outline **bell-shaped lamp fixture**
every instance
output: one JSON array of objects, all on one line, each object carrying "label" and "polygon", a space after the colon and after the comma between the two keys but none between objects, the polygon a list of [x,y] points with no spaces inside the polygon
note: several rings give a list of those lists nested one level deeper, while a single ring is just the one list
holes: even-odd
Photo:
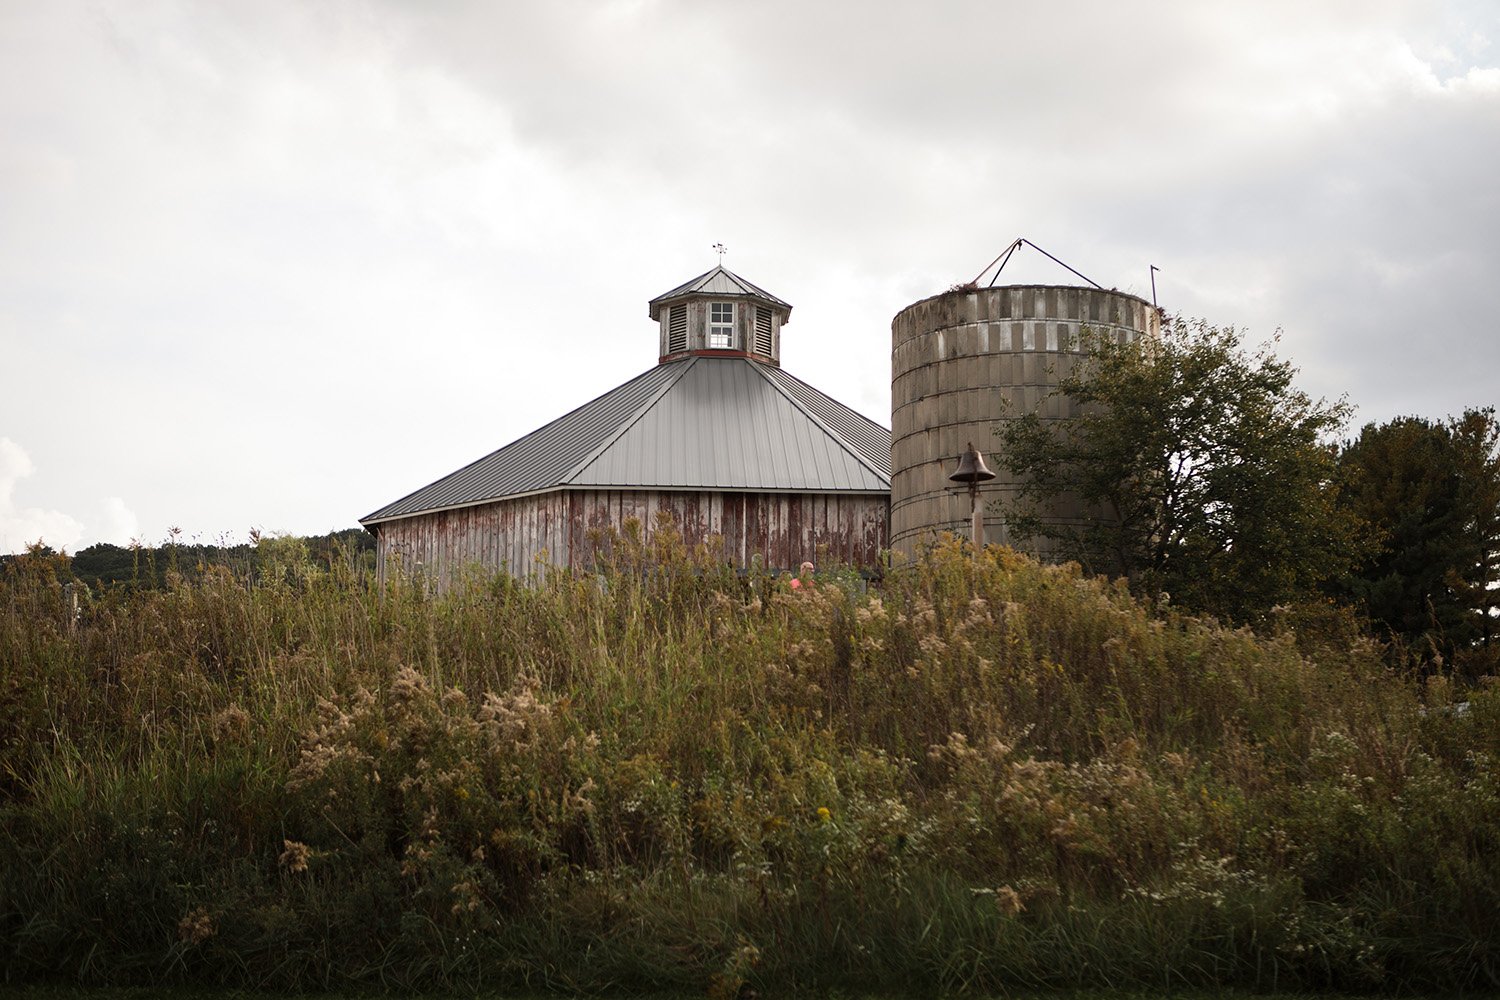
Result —
[{"label": "bell-shaped lamp fixture", "polygon": [[981,453],[969,442],[966,452],[960,456],[958,467],[949,477],[950,481],[966,485],[971,498],[971,535],[976,555],[985,545],[983,516],[978,499],[978,483],[996,479],[996,474],[988,468]]},{"label": "bell-shaped lamp fixture", "polygon": [[989,469],[982,454],[970,442],[965,453],[960,456],[958,468],[949,476],[949,480],[974,487],[979,483],[995,479],[997,475]]}]

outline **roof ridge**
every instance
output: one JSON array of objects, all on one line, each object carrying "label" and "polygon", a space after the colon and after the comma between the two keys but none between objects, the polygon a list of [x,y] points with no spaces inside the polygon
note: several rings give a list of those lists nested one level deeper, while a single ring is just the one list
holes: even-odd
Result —
[{"label": "roof ridge", "polygon": [[698,356],[690,356],[673,377],[664,380],[662,384],[629,418],[625,420],[594,449],[580,461],[574,464],[558,482],[558,486],[571,485],[573,480],[596,461],[630,429],[644,417],[686,374],[698,361]]},{"label": "roof ridge", "polygon": [[864,413],[836,399],[804,380],[781,367],[777,366],[771,368],[772,377],[779,376],[793,381],[837,405],[869,426],[890,434],[890,429],[886,427]]},{"label": "roof ridge", "polygon": [[756,295],[768,298],[775,298],[767,292],[741,276],[720,264],[715,270],[722,273],[739,285],[745,294]]},{"label": "roof ridge", "polygon": [[[794,396],[784,388],[765,370],[768,366],[754,364],[756,372],[794,407],[837,443],[845,452],[854,457],[858,463],[881,480],[890,483],[891,475],[873,466],[866,457],[841,434],[831,427]],[[836,403],[837,401],[804,382],[803,384]],[[782,373],[793,379],[797,377],[783,371]]]}]

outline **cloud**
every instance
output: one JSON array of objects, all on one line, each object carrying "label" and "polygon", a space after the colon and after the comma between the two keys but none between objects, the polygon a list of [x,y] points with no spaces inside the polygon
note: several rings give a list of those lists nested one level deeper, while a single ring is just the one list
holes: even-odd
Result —
[{"label": "cloud", "polygon": [[73,549],[83,536],[84,526],[74,518],[60,511],[17,506],[14,499],[16,487],[20,480],[30,477],[34,471],[34,465],[29,455],[21,446],[7,437],[0,437],[0,554],[22,551],[28,545],[40,540],[54,549]]},{"label": "cloud", "polygon": [[[80,407],[59,407],[54,378],[15,378],[0,397],[0,428],[27,427],[27,443],[48,467],[28,499],[88,514],[85,541],[269,523],[307,534],[341,524],[542,424],[655,362],[645,300],[712,266],[711,243],[729,244],[728,266],[797,306],[782,356],[789,369],[882,422],[889,417],[889,322],[898,309],[972,275],[1016,236],[1026,236],[1103,284],[1150,296],[1148,264],[1158,265],[1162,305],[1267,336],[1279,325],[1310,392],[1350,396],[1367,420],[1494,401],[1500,342],[1487,332],[1489,276],[1500,270],[1500,189],[1489,179],[1500,153],[1500,18],[1493,0],[1268,0],[1252,5],[1059,1],[1047,5],[855,3],[698,4],[685,0],[564,0],[543,4],[353,2],[244,8],[155,0],[62,0],[0,8],[0,346],[9,372],[62,373]],[[67,532],[74,519],[22,528],[11,494],[31,468],[7,476],[5,546]],[[1017,256],[1007,280],[1072,281],[1039,255]]]},{"label": "cloud", "polygon": [[99,517],[93,524],[87,524],[60,510],[18,505],[15,498],[18,484],[36,473],[35,464],[25,449],[9,437],[0,437],[0,553],[19,552],[39,540],[53,549],[74,552],[87,544],[98,542],[125,545],[140,536],[140,520],[123,498],[116,496],[103,498],[98,505]]},{"label": "cloud", "polygon": [[140,524],[137,516],[120,497],[107,497],[102,502],[102,516],[99,530],[90,533],[95,541],[111,543],[117,545],[126,545],[140,537]]}]

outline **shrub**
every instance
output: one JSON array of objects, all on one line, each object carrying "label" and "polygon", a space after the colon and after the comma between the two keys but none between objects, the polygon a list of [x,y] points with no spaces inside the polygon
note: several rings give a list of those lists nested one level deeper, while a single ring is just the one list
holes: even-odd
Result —
[{"label": "shrub", "polygon": [[730,573],[658,531],[652,543],[614,539],[612,569],[596,577],[552,576],[531,587],[477,573],[442,595],[403,579],[380,590],[348,564],[250,577],[208,569],[159,591],[104,590],[85,601],[76,627],[61,618],[57,575],[44,560],[12,561],[0,583],[0,945],[7,982],[61,975],[86,982],[277,987],[664,989],[908,988],[925,992],[1073,986],[1472,989],[1500,986],[1500,735],[1500,690],[1479,689],[1460,710],[1449,688],[1387,672],[1379,650],[1325,616],[1312,631],[1285,617],[1263,636],[1141,604],[1119,586],[1000,550],[941,545],[873,587],[839,572],[799,582]]}]

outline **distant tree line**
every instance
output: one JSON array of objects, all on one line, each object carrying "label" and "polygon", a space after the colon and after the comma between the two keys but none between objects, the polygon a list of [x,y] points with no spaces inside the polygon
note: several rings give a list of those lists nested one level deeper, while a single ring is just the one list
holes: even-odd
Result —
[{"label": "distant tree line", "polygon": [[[1351,410],[1346,401],[1313,400],[1294,386],[1295,368],[1267,347],[1247,349],[1238,330],[1178,319],[1165,321],[1161,337],[1130,342],[1094,335],[1085,358],[1061,379],[1055,393],[1079,403],[1080,415],[1066,420],[1046,419],[1037,412],[1012,415],[1000,424],[997,462],[1021,481],[1014,499],[1001,505],[1013,537],[1048,539],[1092,572],[1125,577],[1144,596],[1234,622],[1260,624],[1287,612],[1305,623],[1327,609],[1350,609],[1403,660],[1471,676],[1494,673],[1500,665],[1500,426],[1492,408],[1472,408],[1442,421],[1410,416],[1366,425],[1353,440],[1338,441]],[[1094,515],[1080,524],[1048,518],[1049,506],[1067,497]]]},{"label": "distant tree line", "polygon": [[[327,565],[331,560],[346,560],[373,568],[375,547],[374,536],[357,527],[315,536],[279,536],[252,532],[250,542],[227,545],[219,545],[179,542],[175,533],[156,546],[95,543],[71,555],[58,553],[42,543],[32,547],[30,555],[52,557],[59,577],[100,589],[118,586],[136,589],[162,589],[175,577],[191,580],[201,577],[211,567],[223,568],[247,579],[257,580],[272,572],[284,573],[291,564]],[[0,571],[18,556],[0,554]]]}]

